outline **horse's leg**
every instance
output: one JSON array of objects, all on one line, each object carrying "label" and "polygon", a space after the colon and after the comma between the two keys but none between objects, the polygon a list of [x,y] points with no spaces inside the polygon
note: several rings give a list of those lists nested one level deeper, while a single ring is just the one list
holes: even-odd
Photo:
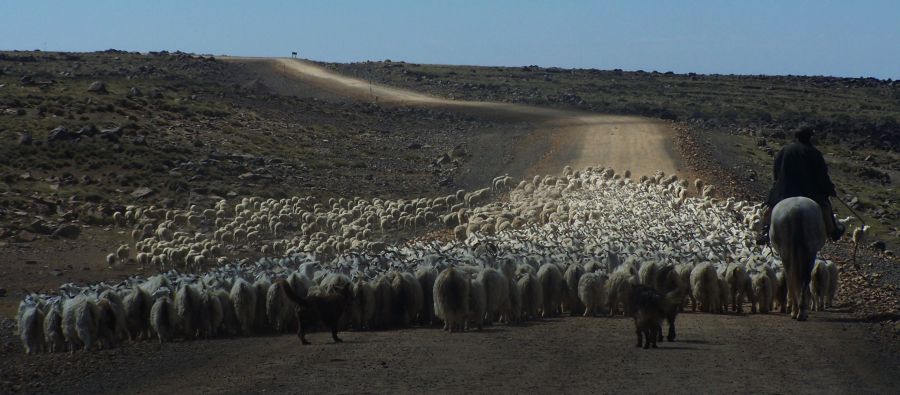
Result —
[{"label": "horse's leg", "polygon": [[806,321],[808,317],[809,309],[809,301],[811,297],[809,286],[809,282],[803,282],[801,286],[799,298],[799,313],[797,317],[798,321]]}]

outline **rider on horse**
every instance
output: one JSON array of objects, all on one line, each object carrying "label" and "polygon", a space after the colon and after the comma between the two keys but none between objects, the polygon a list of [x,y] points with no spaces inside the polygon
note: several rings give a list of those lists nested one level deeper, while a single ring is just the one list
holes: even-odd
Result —
[{"label": "rider on horse", "polygon": [[827,234],[833,241],[840,239],[846,228],[836,220],[828,197],[836,195],[835,187],[828,174],[828,169],[822,154],[811,143],[813,132],[812,127],[804,127],[795,132],[796,141],[783,147],[775,157],[774,168],[774,178],[775,182],[769,194],[763,218],[763,228],[762,233],[757,240],[757,244],[762,245],[768,244],[772,209],[780,201],[790,197],[805,196],[815,201],[821,208]]}]

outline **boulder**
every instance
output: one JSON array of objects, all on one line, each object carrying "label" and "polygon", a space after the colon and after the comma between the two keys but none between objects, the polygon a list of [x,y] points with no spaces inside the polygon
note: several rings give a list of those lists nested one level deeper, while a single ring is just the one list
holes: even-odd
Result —
[{"label": "boulder", "polygon": [[53,232],[53,236],[71,239],[77,238],[80,235],[81,229],[79,226],[72,224],[62,224]]},{"label": "boulder", "polygon": [[153,191],[152,189],[148,187],[141,187],[134,190],[131,194],[132,198],[140,199],[150,195],[154,192]]},{"label": "boulder", "polygon": [[94,81],[89,85],[88,90],[89,92],[100,93],[107,93],[106,84],[102,81]]},{"label": "boulder", "polygon": [[67,128],[63,126],[59,126],[50,132],[47,137],[47,141],[50,142],[62,141],[69,140],[75,137]]},{"label": "boulder", "polygon": [[30,224],[27,229],[32,232],[37,233],[35,234],[50,235],[54,230],[47,226],[42,220],[36,220]]},{"label": "boulder", "polygon": [[31,145],[33,141],[33,137],[30,133],[26,132],[20,132],[19,135],[18,141],[18,145]]}]

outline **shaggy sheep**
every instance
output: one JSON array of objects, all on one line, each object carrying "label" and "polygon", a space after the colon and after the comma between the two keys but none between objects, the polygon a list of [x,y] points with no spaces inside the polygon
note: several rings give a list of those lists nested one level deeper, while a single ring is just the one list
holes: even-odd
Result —
[{"label": "shaggy sheep", "polygon": [[47,350],[52,353],[64,351],[65,343],[65,339],[62,332],[62,312],[59,303],[51,303],[47,308],[44,319],[43,326],[43,331],[45,343]]},{"label": "shaggy sheep", "polygon": [[837,291],[839,283],[839,271],[837,266],[834,262],[830,261],[826,261],[826,268],[828,272],[829,284],[825,300],[825,307],[833,307],[833,301]]},{"label": "shaggy sheep", "polygon": [[[361,278],[357,278],[353,282],[352,288],[353,300],[350,310],[350,319],[352,327],[356,330],[372,329],[376,310],[375,292],[371,285]],[[431,292],[427,292],[426,295],[431,295]]]},{"label": "shaggy sheep", "polygon": [[605,282],[605,277],[601,274],[592,272],[588,272],[581,276],[577,285],[577,291],[580,301],[584,307],[584,311],[583,316],[595,316],[601,313],[602,306],[604,306],[606,297]]},{"label": "shaggy sheep", "polygon": [[476,278],[469,280],[469,296],[468,300],[469,308],[469,314],[467,326],[467,329],[472,329],[468,325],[473,322],[479,331],[483,329],[484,319],[487,307],[487,298],[484,285],[481,280]]},{"label": "shaggy sheep", "polygon": [[769,276],[764,272],[754,272],[750,277],[757,307],[756,310],[760,313],[768,313],[771,308],[773,300],[773,293],[774,291],[772,282]]},{"label": "shaggy sheep", "polygon": [[694,268],[691,273],[690,280],[691,288],[695,301],[701,305],[701,311],[713,313],[717,313],[721,311],[721,302],[718,276],[714,267],[709,263],[701,263]]},{"label": "shaggy sheep", "polygon": [[625,315],[631,315],[628,302],[632,289],[635,284],[634,276],[627,270],[617,270],[608,277],[606,289],[607,291],[607,298],[610,315],[616,315],[619,311],[619,305],[623,306],[623,311]]},{"label": "shaggy sheep", "polygon": [[99,312],[94,300],[84,295],[78,295],[73,298],[66,300],[63,306],[63,318],[61,327],[63,335],[70,347],[70,351],[74,352],[75,348],[81,347],[86,351],[90,350],[98,340]]},{"label": "shaggy sheep", "polygon": [[486,297],[485,307],[486,315],[482,318],[487,325],[491,326],[500,315],[504,316],[508,315],[509,305],[509,283],[506,277],[499,271],[493,268],[485,268],[478,274],[477,279],[483,286]]},{"label": "shaggy sheep", "polygon": [[267,276],[261,276],[252,284],[255,291],[255,297],[256,305],[254,313],[254,330],[258,333],[266,333],[269,329],[269,321],[266,314],[267,304],[267,294],[271,284]]},{"label": "shaggy sheep", "polygon": [[783,270],[779,270],[776,275],[776,279],[773,287],[774,291],[774,300],[780,307],[780,313],[787,313],[789,309],[787,297],[787,280]]},{"label": "shaggy sheep", "polygon": [[725,277],[729,286],[730,294],[730,301],[732,305],[732,310],[742,314],[742,306],[745,296],[747,288],[747,283],[748,279],[744,267],[736,263],[730,263],[727,267]]},{"label": "shaggy sheep", "polygon": [[423,292],[423,300],[422,309],[419,316],[421,324],[428,325],[434,325],[434,297],[433,292],[434,286],[437,276],[437,272],[432,266],[420,266],[416,271],[415,275]]},{"label": "shaggy sheep", "polygon": [[460,331],[464,329],[466,319],[469,313],[469,282],[465,275],[466,274],[453,267],[442,270],[436,279],[433,291],[434,299],[434,307],[436,316],[444,321],[444,329],[451,332]]},{"label": "shaggy sheep", "polygon": [[561,271],[557,265],[550,263],[546,263],[539,268],[537,276],[541,284],[542,288],[543,301],[542,306],[542,317],[558,316],[560,312],[560,304],[562,300],[563,292],[563,280]]},{"label": "shaggy sheep", "polygon": [[135,285],[131,291],[123,299],[123,305],[125,312],[126,323],[129,333],[129,337],[133,340],[141,338],[150,338],[149,328],[150,330],[149,319],[153,301],[148,293],[143,289]]},{"label": "shaggy sheep", "polygon": [[256,321],[257,295],[255,287],[239,277],[234,283],[231,289],[230,295],[240,333],[246,336],[252,333]]},{"label": "shaggy sheep", "polygon": [[20,338],[25,348],[26,354],[32,354],[44,351],[44,340],[43,325],[45,317],[40,307],[37,303],[30,300],[27,300],[20,303],[18,314],[18,328]]},{"label": "shaggy sheep", "polygon": [[539,312],[543,304],[543,288],[539,280],[535,274],[527,271],[518,274],[518,279],[516,284],[518,291],[521,296],[521,309],[523,318],[533,320],[539,318]]},{"label": "shaggy sheep", "polygon": [[569,311],[572,316],[584,313],[585,305],[579,298],[579,284],[580,278],[585,272],[584,268],[579,263],[573,263],[569,265],[564,274],[565,293],[564,298],[565,309]]},{"label": "shaggy sheep", "polygon": [[809,286],[812,297],[811,309],[814,311],[822,311],[825,307],[825,302],[830,286],[829,271],[824,260],[817,260],[816,261],[812,270]]},{"label": "shaggy sheep", "polygon": [[182,333],[186,338],[191,339],[195,337],[200,330],[205,326],[202,317],[202,307],[200,297],[200,290],[195,286],[188,284],[184,284],[176,292],[174,300],[177,318]]},{"label": "shaggy sheep", "polygon": [[175,304],[165,289],[156,294],[156,300],[150,310],[150,325],[159,340],[160,343],[171,341],[178,327],[178,314],[175,310]]},{"label": "shaggy sheep", "polygon": [[291,300],[287,294],[294,292],[289,283],[285,280],[280,279],[271,284],[266,295],[266,314],[270,324],[275,332],[281,333],[292,328],[292,322],[295,317],[295,312],[296,306]]},{"label": "shaggy sheep", "polygon": [[375,327],[379,329],[386,329],[392,325],[394,297],[392,286],[392,277],[385,274],[377,277],[373,282],[372,287],[375,293],[376,311],[374,322]]}]

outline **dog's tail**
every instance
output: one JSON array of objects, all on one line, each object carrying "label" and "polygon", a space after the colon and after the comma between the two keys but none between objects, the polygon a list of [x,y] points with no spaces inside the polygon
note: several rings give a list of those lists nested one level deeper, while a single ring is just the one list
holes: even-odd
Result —
[{"label": "dog's tail", "polygon": [[290,300],[299,306],[304,307],[308,307],[308,302],[304,299],[295,294],[293,290],[287,281],[283,279],[279,279],[275,283],[280,289],[288,298]]}]

